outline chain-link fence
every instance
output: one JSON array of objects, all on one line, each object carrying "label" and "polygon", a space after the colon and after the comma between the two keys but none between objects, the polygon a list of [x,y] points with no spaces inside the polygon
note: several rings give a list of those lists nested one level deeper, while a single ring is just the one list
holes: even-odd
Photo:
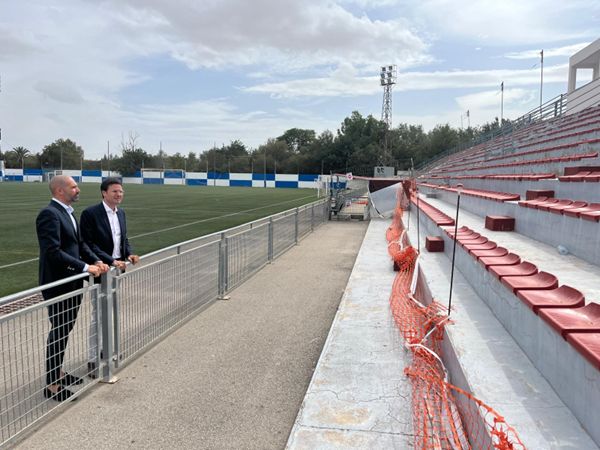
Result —
[{"label": "chain-link fence", "polygon": [[[0,299],[0,446],[9,442],[44,416],[59,409],[64,403],[56,402],[47,388],[49,372],[60,367],[77,382],[69,388],[76,397],[99,381],[111,382],[114,372],[218,298],[224,296],[328,219],[328,200],[320,201],[287,211],[224,231],[188,241],[145,255],[137,266],[123,273],[109,272],[97,283],[83,274],[8,296]],[[45,301],[41,297],[41,291],[85,278],[87,282],[82,288]],[[58,342],[64,353],[64,358],[55,351]],[[56,323],[56,317],[64,317],[66,321]]]}]

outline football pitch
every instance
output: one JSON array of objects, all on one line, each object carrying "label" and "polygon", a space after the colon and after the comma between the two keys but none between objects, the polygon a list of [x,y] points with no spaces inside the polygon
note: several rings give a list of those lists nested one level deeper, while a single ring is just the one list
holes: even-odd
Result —
[{"label": "football pitch", "polygon": [[[124,188],[125,194],[122,206],[127,215],[128,235],[135,252],[140,255],[174,244],[251,221],[318,200],[315,189],[292,189],[180,186],[162,185],[143,185],[125,184]],[[0,183],[0,297],[36,286],[38,269],[38,245],[35,227],[35,220],[40,209],[49,203],[51,196],[46,183],[5,183]],[[80,184],[81,192],[79,201],[73,205],[77,219],[84,208],[101,200],[99,184]]]}]

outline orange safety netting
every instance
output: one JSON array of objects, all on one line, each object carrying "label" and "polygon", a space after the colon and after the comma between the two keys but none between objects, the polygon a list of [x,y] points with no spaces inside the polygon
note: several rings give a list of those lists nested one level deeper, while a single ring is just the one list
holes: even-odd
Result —
[{"label": "orange safety netting", "polygon": [[403,210],[401,206],[406,198],[405,191],[399,190],[398,206],[395,211],[391,226],[387,229],[388,250],[398,273],[394,281],[390,298],[390,305],[393,317],[412,354],[412,364],[404,370],[411,380],[414,436],[414,447],[421,449],[497,449],[504,450],[525,448],[514,429],[508,425],[498,413],[467,392],[447,382],[446,370],[441,359],[441,346],[448,318],[446,308],[433,300],[427,305],[423,305],[422,282],[417,271],[417,251],[410,245],[402,221]]}]

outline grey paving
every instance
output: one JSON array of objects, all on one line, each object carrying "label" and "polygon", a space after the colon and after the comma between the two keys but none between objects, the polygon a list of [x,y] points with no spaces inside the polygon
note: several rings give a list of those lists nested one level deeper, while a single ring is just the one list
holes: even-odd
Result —
[{"label": "grey paving", "polygon": [[331,222],[321,227],[233,292],[229,301],[218,301],[117,373],[121,380],[113,385],[101,385],[67,406],[61,413],[41,424],[25,439],[16,444],[17,449],[88,449],[109,448],[154,449],[172,448],[187,449],[276,449],[284,447],[320,354],[367,228],[368,222]]},{"label": "grey paving", "polygon": [[399,332],[393,320],[389,304],[389,299],[395,274],[388,254],[385,233],[390,224],[389,220],[372,219],[341,303],[288,443],[288,449],[405,449],[413,446],[410,383],[403,371],[408,362],[408,353],[404,350]]}]

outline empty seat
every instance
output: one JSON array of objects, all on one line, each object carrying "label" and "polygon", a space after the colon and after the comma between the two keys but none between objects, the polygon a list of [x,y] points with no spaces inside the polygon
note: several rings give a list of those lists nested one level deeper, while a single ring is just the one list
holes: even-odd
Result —
[{"label": "empty seat", "polygon": [[564,285],[559,288],[551,290],[522,290],[517,292],[517,296],[530,308],[537,314],[540,308],[572,308],[584,306],[584,295],[578,290],[566,285]]},{"label": "empty seat", "polygon": [[583,178],[591,173],[591,171],[581,171],[573,175],[560,176],[558,177],[559,181],[564,182],[578,182],[583,181]]},{"label": "empty seat", "polygon": [[558,204],[561,200],[557,198],[550,198],[545,201],[537,204],[533,208],[538,209],[544,211],[548,211],[548,208],[553,205]]},{"label": "empty seat", "polygon": [[569,209],[580,208],[587,206],[587,202],[583,201],[573,201],[572,203],[568,204],[559,204],[549,207],[549,211],[556,214],[563,214],[565,210]]},{"label": "empty seat", "polygon": [[548,290],[558,287],[558,279],[553,275],[544,271],[528,276],[507,276],[502,278],[501,282],[515,293],[521,290]]},{"label": "empty seat", "polygon": [[[573,201],[569,199],[562,199],[555,203],[548,205],[544,204],[540,205],[538,205],[538,208],[545,211],[554,212],[558,214],[562,213],[561,212],[561,208],[565,208],[570,206],[571,204],[572,206]],[[558,210],[556,211],[552,211],[553,208],[558,208]]]},{"label": "empty seat", "polygon": [[580,213],[580,217],[585,220],[593,221],[597,221],[596,222],[600,221],[600,209],[596,209],[596,210],[583,211]]},{"label": "empty seat", "polygon": [[595,367],[600,371],[600,333],[569,333],[567,336],[567,341],[571,343],[571,345]]},{"label": "empty seat", "polygon": [[596,303],[589,303],[588,305],[576,308],[541,308],[538,315],[566,339],[566,334],[575,332],[580,333],[600,332],[600,304]]},{"label": "empty seat", "polygon": [[496,248],[488,250],[474,250],[470,251],[471,255],[477,259],[483,257],[497,257],[504,256],[508,254],[508,250],[506,248],[502,247],[496,247]]},{"label": "empty seat", "polygon": [[479,245],[484,244],[488,242],[488,239],[482,236],[480,236],[472,239],[470,238],[463,239],[459,237],[458,242],[462,245],[468,244],[471,245]]},{"label": "empty seat", "polygon": [[539,203],[542,203],[546,201],[549,197],[545,196],[541,196],[532,200],[520,201],[518,203],[519,206],[533,208]]},{"label": "empty seat", "polygon": [[493,241],[489,241],[483,244],[466,244],[462,247],[470,253],[475,250],[491,250],[496,248],[497,244]]},{"label": "empty seat", "polygon": [[489,266],[495,265],[499,266],[519,264],[521,262],[521,258],[517,255],[513,253],[508,253],[503,256],[498,256],[480,257],[479,260],[480,263],[483,264],[486,269],[489,269]]},{"label": "empty seat", "polygon": [[599,210],[600,210],[600,203],[591,203],[586,206],[581,208],[577,208],[567,209],[563,211],[563,214],[566,215],[573,217],[580,217],[581,213],[594,211]]},{"label": "empty seat", "polygon": [[600,171],[595,171],[591,172],[583,178],[583,181],[586,182],[596,182],[600,181]]},{"label": "empty seat", "polygon": [[528,276],[536,274],[538,271],[537,266],[529,262],[525,261],[515,265],[490,266],[488,270],[495,276],[500,279],[506,276]]}]

